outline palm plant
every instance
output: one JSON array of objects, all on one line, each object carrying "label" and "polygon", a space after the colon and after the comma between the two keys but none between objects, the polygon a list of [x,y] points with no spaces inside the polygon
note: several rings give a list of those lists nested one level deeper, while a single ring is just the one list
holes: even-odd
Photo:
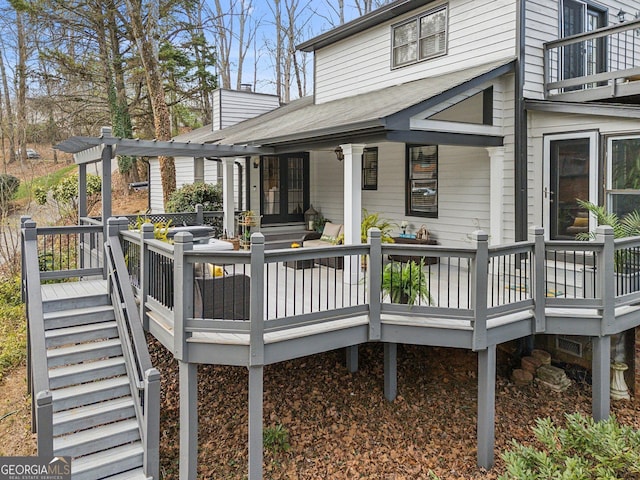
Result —
[{"label": "palm plant", "polygon": [[[577,199],[577,202],[580,207],[586,209],[596,217],[598,225],[607,225],[613,227],[614,238],[620,238],[640,235],[640,213],[636,210],[628,213],[621,220],[614,212],[608,212],[604,206],[600,206],[588,201]],[[576,235],[576,239],[581,240],[589,240],[595,238],[595,232],[584,232]]]},{"label": "palm plant", "polygon": [[434,303],[427,286],[427,277],[423,270],[424,258],[418,263],[411,261],[405,263],[393,262],[387,264],[383,270],[381,289],[384,294],[388,295],[393,303],[401,303],[413,305],[419,300],[428,304]]},{"label": "palm plant", "polygon": [[362,243],[366,243],[368,239],[368,230],[375,227],[379,229],[381,233],[381,243],[394,243],[392,236],[392,229],[398,225],[385,219],[381,219],[378,213],[370,213],[365,209],[363,209],[363,214],[361,224],[361,239]]},{"label": "palm plant", "polygon": [[[620,218],[614,212],[608,212],[604,206],[600,206],[587,201],[577,199],[577,203],[595,216],[599,225],[607,225],[612,227],[615,238],[621,238],[635,236],[640,236],[640,214],[637,210],[627,213],[624,217]],[[615,271],[620,273],[628,271],[630,265],[637,265],[638,261],[636,249],[619,249],[615,251],[614,264]],[[576,240],[590,240],[595,238],[595,232],[584,232],[576,235]]]}]

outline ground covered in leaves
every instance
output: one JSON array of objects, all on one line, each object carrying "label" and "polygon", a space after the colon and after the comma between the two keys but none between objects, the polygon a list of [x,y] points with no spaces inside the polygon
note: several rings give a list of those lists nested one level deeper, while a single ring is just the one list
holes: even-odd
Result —
[{"label": "ground covered in leaves", "polygon": [[[537,417],[550,417],[561,424],[565,413],[580,412],[588,415],[591,410],[591,388],[587,383],[574,381],[566,393],[554,393],[541,386],[517,387],[508,381],[509,357],[501,354],[496,389],[496,467],[488,473],[476,466],[476,430],[477,368],[476,353],[456,349],[407,346],[398,346],[398,398],[392,403],[383,397],[383,348],[379,343],[360,347],[359,372],[352,374],[345,368],[344,351],[335,351],[264,367],[264,428],[271,436],[265,443],[265,479],[352,479],[357,478],[395,480],[429,478],[430,471],[445,479],[495,479],[504,469],[498,454],[508,448],[512,440],[532,442],[534,437],[531,429]],[[201,366],[199,370],[199,479],[241,479],[247,476],[247,435],[248,429],[247,370],[239,367]],[[158,343],[152,342],[152,359],[162,373],[161,468],[165,479],[178,479],[179,439],[179,387],[176,363]],[[640,407],[630,402],[615,402],[612,411],[622,423],[640,428]]]}]

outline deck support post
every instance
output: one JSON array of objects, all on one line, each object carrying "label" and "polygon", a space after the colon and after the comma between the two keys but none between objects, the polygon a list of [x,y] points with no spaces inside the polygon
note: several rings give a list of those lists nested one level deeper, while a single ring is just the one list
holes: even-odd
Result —
[{"label": "deck support post", "polygon": [[354,373],[358,371],[358,345],[354,345],[346,347],[346,367],[350,373]]},{"label": "deck support post", "polygon": [[384,343],[384,396],[389,401],[395,400],[397,393],[397,343]]},{"label": "deck support post", "polygon": [[494,462],[495,424],[495,388],[496,366],[496,345],[489,345],[486,349],[478,351],[478,403],[477,426],[477,458],[478,466],[489,470],[493,466]]},{"label": "deck support post", "polygon": [[598,421],[607,419],[609,417],[610,405],[610,363],[611,351],[610,336],[602,336],[598,337],[592,337],[592,346],[593,350],[592,357],[592,415],[594,420]]},{"label": "deck support post", "polygon": [[249,366],[249,396],[248,400],[249,410],[249,445],[248,449],[249,453],[248,476],[249,480],[262,480],[263,454],[263,365],[257,366]]},{"label": "deck support post", "polygon": [[180,480],[196,480],[197,476],[198,434],[198,411],[197,364],[178,361],[179,367],[180,420],[180,451],[179,474]]}]

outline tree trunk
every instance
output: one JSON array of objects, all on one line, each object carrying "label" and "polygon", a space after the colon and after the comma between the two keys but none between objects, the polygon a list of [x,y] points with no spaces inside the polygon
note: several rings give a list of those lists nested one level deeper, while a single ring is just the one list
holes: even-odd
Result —
[{"label": "tree trunk", "polygon": [[27,58],[27,54],[26,37],[23,20],[23,13],[16,10],[16,28],[18,36],[18,63],[16,68],[17,82],[17,126],[19,153],[20,161],[22,165],[27,159],[26,148],[26,81],[27,70],[26,66]]},{"label": "tree trunk", "polygon": [[15,129],[14,117],[12,109],[10,92],[9,92],[7,76],[5,66],[3,61],[4,55],[4,45],[0,42],[0,46],[2,46],[2,50],[0,52],[0,74],[2,79],[2,83],[5,102],[5,112],[7,121],[5,134],[9,144],[9,164],[16,161]]},{"label": "tree trunk", "polygon": [[[171,136],[169,110],[166,102],[157,53],[157,46],[152,42],[157,38],[155,30],[157,12],[148,11],[147,29],[145,30],[142,21],[142,4],[137,0],[126,0],[127,8],[131,23],[132,30],[141,58],[145,71],[146,82],[153,113],[156,140],[169,140]],[[165,205],[176,188],[175,169],[174,159],[170,157],[158,157],[160,165],[161,180],[163,191],[163,198]]]}]

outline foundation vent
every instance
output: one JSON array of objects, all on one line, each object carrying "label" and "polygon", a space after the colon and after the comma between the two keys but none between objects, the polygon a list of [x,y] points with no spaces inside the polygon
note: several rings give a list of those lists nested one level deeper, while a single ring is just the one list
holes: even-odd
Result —
[{"label": "foundation vent", "polygon": [[556,336],[556,349],[565,353],[578,357],[583,358],[583,348],[582,344],[578,341],[562,336]]}]

